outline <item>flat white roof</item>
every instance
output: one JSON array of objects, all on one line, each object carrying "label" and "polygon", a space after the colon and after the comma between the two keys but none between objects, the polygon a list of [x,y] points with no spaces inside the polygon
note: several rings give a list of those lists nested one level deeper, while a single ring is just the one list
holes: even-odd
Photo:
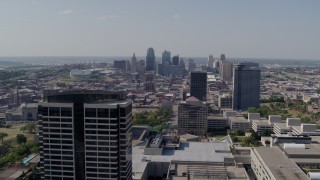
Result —
[{"label": "flat white roof", "polygon": [[[134,147],[133,146],[132,166],[133,172],[144,172],[147,165],[148,161],[159,162],[171,162],[172,160],[177,161],[203,162],[211,162],[224,163],[224,157],[232,156],[229,148],[227,143],[223,142],[214,142],[216,143],[208,142],[188,142],[184,143],[181,143],[179,149],[175,150],[164,149],[162,155],[144,155],[144,147],[145,143],[140,144]],[[144,159],[147,161],[142,161]]]}]

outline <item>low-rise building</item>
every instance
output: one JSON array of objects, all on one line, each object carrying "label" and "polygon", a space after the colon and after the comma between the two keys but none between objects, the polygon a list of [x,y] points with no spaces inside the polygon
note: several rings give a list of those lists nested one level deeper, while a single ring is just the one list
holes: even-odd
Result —
[{"label": "low-rise building", "polygon": [[264,130],[268,130],[273,131],[273,125],[268,123],[270,122],[267,120],[253,120],[252,123],[252,128],[255,132],[260,133],[264,131]]},{"label": "low-rise building", "polygon": [[231,130],[238,129],[241,131],[245,131],[252,128],[252,125],[250,121],[246,119],[242,116],[238,116],[234,117],[228,117],[229,125]]},{"label": "low-rise building", "polygon": [[218,99],[218,107],[223,109],[226,108],[232,108],[232,96],[228,94],[222,94],[224,95],[220,95]]},{"label": "low-rise building", "polygon": [[5,121],[36,121],[38,117],[38,104],[36,103],[24,103],[19,106],[19,107],[15,109],[7,110],[5,114]]},{"label": "low-rise building", "polygon": [[228,119],[221,116],[208,116],[208,130],[211,129],[222,129],[228,126]]},{"label": "low-rise building", "polygon": [[251,166],[258,180],[259,179],[265,179],[272,180],[277,179],[304,180],[308,180],[309,178],[308,177],[299,167],[293,160],[287,158],[281,151],[278,147],[274,147],[270,148],[252,148],[251,157]]},{"label": "low-rise building", "polygon": [[183,101],[179,104],[178,109],[178,134],[191,134],[201,136],[205,135],[207,132],[207,124],[208,126],[207,119],[208,109],[205,102],[200,101],[196,98],[192,96],[185,101]]}]

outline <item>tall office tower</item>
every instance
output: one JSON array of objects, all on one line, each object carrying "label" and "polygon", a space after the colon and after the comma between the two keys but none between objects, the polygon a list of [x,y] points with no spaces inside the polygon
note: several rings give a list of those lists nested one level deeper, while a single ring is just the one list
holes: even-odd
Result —
[{"label": "tall office tower", "polygon": [[[169,70],[171,62],[171,52],[170,52],[166,50],[162,53],[162,65],[157,67],[159,68],[160,67],[160,69],[158,69],[158,73],[159,72],[158,74],[164,75],[162,76],[168,76],[170,74],[170,70]],[[169,63],[168,64],[168,65],[165,64]]]},{"label": "tall office tower", "polygon": [[179,55],[175,55],[177,56],[173,56],[172,60],[172,64],[175,65],[179,65]]},{"label": "tall office tower", "polygon": [[163,67],[164,76],[168,76],[166,77],[170,76],[171,71],[170,70],[170,65],[171,67],[170,62],[165,62],[164,66]]},{"label": "tall office tower", "polygon": [[179,62],[180,66],[182,66],[185,70],[185,63],[183,58],[180,58],[180,64]]},{"label": "tall office tower", "polygon": [[232,81],[233,69],[233,63],[229,62],[230,61],[223,60],[222,62],[221,60],[220,71],[220,75],[221,79],[223,79],[225,81],[230,82]]},{"label": "tall office tower", "polygon": [[233,78],[233,109],[236,110],[246,110],[250,107],[259,107],[260,91],[260,69],[256,67],[252,67],[248,66],[247,68],[244,64],[236,64],[238,65],[234,65],[234,70],[233,68],[234,73]]},{"label": "tall office tower", "polygon": [[162,53],[162,64],[165,64],[167,62],[171,62],[171,52],[166,50]]},{"label": "tall office tower", "polygon": [[131,72],[133,73],[137,72],[137,58],[135,57],[135,53],[134,53],[132,58],[131,59]]},{"label": "tall office tower", "polygon": [[220,60],[226,60],[225,54],[221,54],[220,56]]},{"label": "tall office tower", "polygon": [[195,70],[196,69],[196,65],[193,60],[194,59],[189,59],[188,66],[188,71],[190,72]]},{"label": "tall office tower", "polygon": [[185,133],[201,136],[206,135],[207,131],[207,118],[208,110],[205,102],[202,102],[193,96],[181,102],[178,107],[178,134],[187,134]]},{"label": "tall office tower", "polygon": [[219,69],[220,68],[220,64],[219,60],[215,60],[214,63],[213,68]]},{"label": "tall office tower", "polygon": [[164,67],[163,69],[164,65],[165,64],[159,64],[161,63],[157,64],[157,73],[158,75],[162,75],[163,77],[164,73]]},{"label": "tall office tower", "polygon": [[206,101],[207,93],[207,73],[202,71],[192,71],[190,74],[191,78],[190,83],[190,95],[195,97],[201,101]]},{"label": "tall office tower", "polygon": [[146,71],[154,71],[155,69],[155,55],[154,50],[153,48],[149,48],[147,51],[146,62]]},{"label": "tall office tower", "polygon": [[132,104],[132,100],[126,100],[126,95],[121,93],[114,92],[81,90],[83,91],[67,91],[63,92],[49,91],[44,92],[43,102],[39,102],[38,112],[39,114],[39,131],[40,159],[41,173],[42,179],[75,179],[79,180],[112,179],[117,179],[121,180],[132,179],[132,134],[131,130]]},{"label": "tall office tower", "polygon": [[214,68],[214,60],[213,55],[210,55],[208,58],[208,62],[207,67]]}]

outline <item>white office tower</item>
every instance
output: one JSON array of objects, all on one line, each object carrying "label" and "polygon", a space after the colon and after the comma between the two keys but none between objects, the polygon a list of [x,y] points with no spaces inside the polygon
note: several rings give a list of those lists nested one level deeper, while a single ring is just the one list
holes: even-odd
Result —
[{"label": "white office tower", "polygon": [[125,94],[115,92],[97,91],[85,91],[68,91],[64,92],[48,91],[44,92],[43,102],[39,102],[39,125],[40,163],[42,179],[72,179],[83,180],[110,179],[126,180],[132,178],[132,132],[131,134],[132,100],[127,100]]}]

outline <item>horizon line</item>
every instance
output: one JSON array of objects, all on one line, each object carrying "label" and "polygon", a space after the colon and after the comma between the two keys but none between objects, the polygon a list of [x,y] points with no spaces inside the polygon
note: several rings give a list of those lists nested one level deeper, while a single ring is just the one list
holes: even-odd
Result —
[{"label": "horizon line", "polygon": [[[36,58],[43,57],[108,57],[112,58],[123,57],[127,57],[131,58],[133,56],[120,56],[122,55],[114,56],[109,56],[105,55],[101,56],[97,55],[85,55],[81,56],[73,55],[56,55],[52,56],[48,55],[41,56],[43,55],[30,55],[24,56],[20,55],[22,56],[0,56],[0,58],[18,58],[29,57],[27,58],[34,57],[38,57]],[[316,61],[320,61],[320,59],[312,59],[308,58],[304,59],[300,58],[278,58],[272,57],[274,58],[260,57],[227,57],[226,60],[237,59],[243,59],[254,60],[252,59],[261,60],[299,60]],[[209,56],[209,55],[207,56],[178,56],[181,58],[208,58]],[[214,57],[214,59],[220,59],[220,57]],[[161,58],[161,56],[154,56],[157,58]],[[145,57],[143,56],[135,56],[138,57]]]}]

